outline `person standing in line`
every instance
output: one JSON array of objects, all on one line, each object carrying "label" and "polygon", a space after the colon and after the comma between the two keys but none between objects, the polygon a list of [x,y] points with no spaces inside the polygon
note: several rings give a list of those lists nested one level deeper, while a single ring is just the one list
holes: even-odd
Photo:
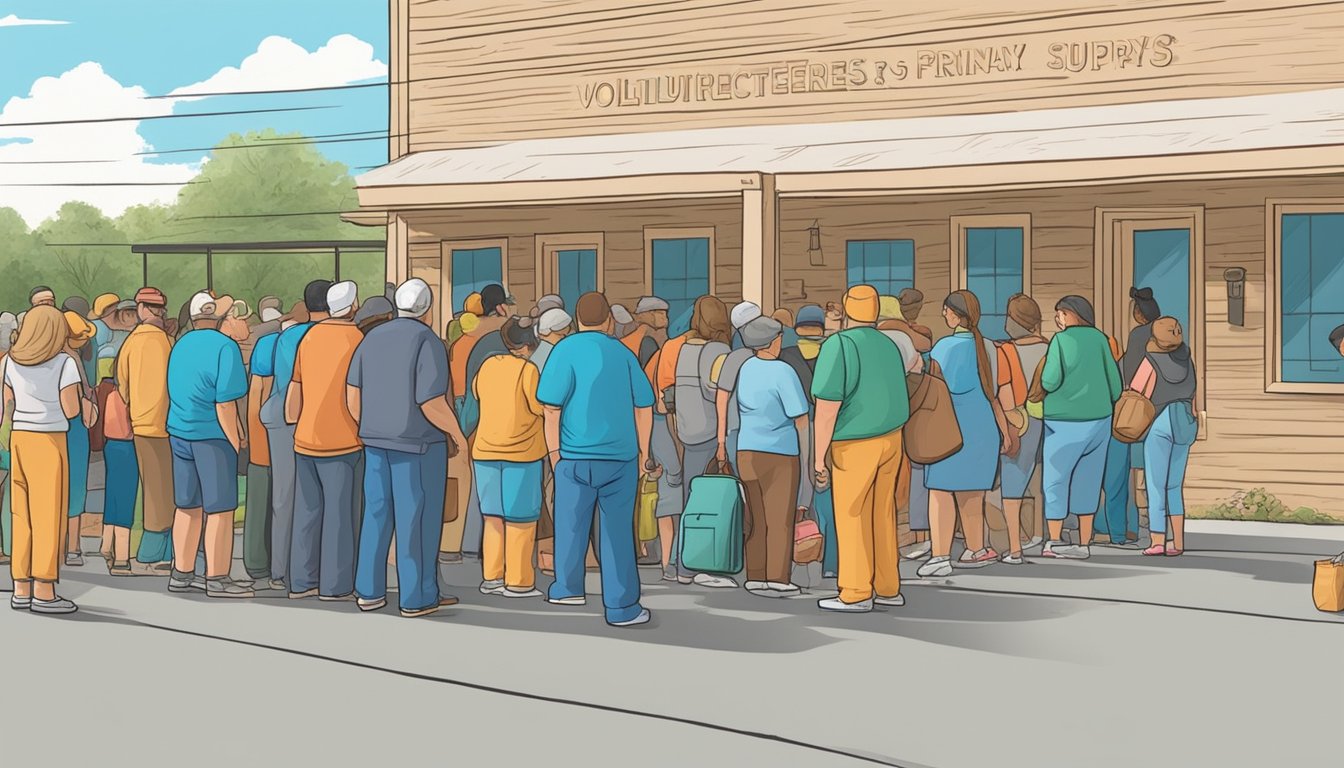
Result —
[{"label": "person standing in line", "polygon": [[361,306],[354,319],[355,324],[362,334],[366,336],[374,328],[393,319],[396,314],[393,304],[387,299],[382,296],[374,296]]},{"label": "person standing in line", "polygon": [[472,386],[481,404],[481,419],[472,449],[473,473],[484,522],[482,549],[483,577],[480,592],[514,598],[541,597],[535,586],[535,574],[532,563],[542,506],[543,462],[546,456],[542,404],[536,399],[540,375],[528,358],[538,344],[532,329],[511,317],[500,331],[510,354],[486,359]]},{"label": "person standing in line", "polygon": [[[900,588],[896,503],[896,489],[902,453],[902,430],[910,414],[904,374],[905,367],[898,346],[876,329],[879,310],[878,293],[868,284],[851,287],[843,298],[844,328],[821,344],[811,389],[816,402],[813,459],[817,489],[832,488],[839,560],[838,597],[818,601],[820,609],[841,612],[868,612],[876,605],[896,607],[906,604]],[[835,477],[826,460],[830,457]]]},{"label": "person standing in line", "polygon": [[[795,512],[799,507],[800,459],[809,438],[808,423],[809,403],[795,369],[778,359],[782,346],[782,324],[763,316],[748,323],[740,331],[743,343],[755,353],[734,375],[734,391],[740,413],[739,470],[745,493],[749,522],[745,546],[746,589],[756,595],[789,596],[800,594],[800,588],[792,582]],[[720,457],[727,451],[721,442]]]},{"label": "person standing in line", "polygon": [[77,611],[75,603],[56,594],[65,539],[68,485],[68,457],[65,441],[70,422],[80,417],[82,380],[77,361],[65,351],[70,330],[66,318],[51,305],[37,304],[26,315],[17,339],[3,363],[3,400],[0,404],[0,421],[13,403],[13,430],[11,434],[11,478],[12,556],[10,567],[14,588],[10,601],[12,609],[45,614],[68,614]]},{"label": "person standing in line", "polygon": [[453,334],[449,332],[449,356],[452,384],[454,410],[460,414],[465,405],[468,379],[466,368],[475,344],[487,333],[493,330],[493,319],[482,325],[481,321],[485,315],[480,292],[473,292],[464,299],[463,311],[457,316],[456,320],[461,332],[456,338],[451,338]]},{"label": "person standing in line", "polygon": [[104,441],[103,453],[105,468],[103,519],[104,548],[110,576],[135,576],[130,560],[130,542],[138,491],[138,467],[129,412],[124,400],[118,395],[114,361],[113,375],[102,381],[96,391]]},{"label": "person standing in line", "polygon": [[815,402],[811,394],[816,360],[825,337],[825,310],[818,305],[806,305],[800,308],[793,323],[796,341],[793,347],[785,345],[781,351],[779,359],[792,367],[799,379],[809,403],[809,439],[802,444],[800,460],[802,468],[798,502],[800,512],[813,511],[823,540],[822,570],[824,578],[835,578],[838,567],[838,553],[836,541],[833,502],[830,489],[818,490],[814,483],[811,454],[813,443],[811,438],[815,415]]},{"label": "person standing in line", "polygon": [[[1144,442],[1124,443],[1112,437],[1108,446],[1103,486],[1104,494],[1104,514],[1096,520],[1097,534],[1106,536],[1101,542],[1114,547],[1130,547],[1131,535],[1137,537],[1139,529],[1139,516],[1134,491],[1137,472],[1144,468]],[[1152,323],[1162,315],[1151,288],[1130,287],[1131,315],[1136,326],[1130,331],[1127,344],[1119,362],[1121,381],[1127,383],[1134,381],[1140,366],[1146,359],[1148,342],[1152,339]]]},{"label": "person standing in line", "polygon": [[575,306],[580,332],[557,344],[540,379],[537,398],[544,405],[544,434],[556,478],[555,537],[555,581],[550,588],[548,602],[559,605],[585,605],[584,563],[595,507],[600,515],[599,533],[602,593],[606,622],[619,628],[649,622],[651,613],[640,605],[640,586],[635,554],[634,515],[640,466],[653,473],[649,450],[654,395],[634,355],[610,335],[612,325],[609,305],[602,293],[584,293]]},{"label": "person standing in line", "polygon": [[905,349],[907,345],[919,356],[931,351],[933,343],[931,336],[916,329],[904,319],[899,298],[892,296],[880,296],[880,312],[878,328],[903,346],[903,356],[907,354]]},{"label": "person standing in line", "polygon": [[951,548],[958,516],[967,547],[954,566],[962,568],[979,568],[994,562],[999,556],[985,541],[984,495],[994,487],[998,474],[1000,453],[1015,454],[1015,433],[1009,434],[995,392],[997,349],[982,337],[979,328],[981,313],[978,298],[968,290],[953,291],[944,301],[943,320],[954,333],[938,341],[931,353],[931,367],[946,381],[963,441],[962,449],[944,459],[925,466],[923,479],[929,493],[929,513],[933,556],[917,570],[920,578],[945,577],[952,574]]},{"label": "person standing in line", "polygon": [[[690,334],[678,353],[675,368],[674,402],[676,434],[683,447],[682,459],[683,481],[682,510],[689,498],[691,481],[705,474],[711,462],[716,460],[719,444],[717,393],[712,383],[714,363],[731,352],[730,344],[733,334],[726,306],[716,297],[706,294],[694,303]],[[730,577],[703,573],[693,573],[678,562],[677,581],[713,589],[738,587],[737,582]],[[748,311],[739,314],[744,317],[750,315]],[[676,531],[677,520],[672,523]]]},{"label": "person standing in line", "polygon": [[715,419],[718,433],[717,437],[718,443],[716,457],[720,462],[728,461],[733,467],[739,467],[738,459],[740,424],[739,402],[735,390],[739,371],[746,362],[756,357],[757,350],[745,343],[741,329],[735,329],[735,336],[742,341],[742,347],[734,349],[714,360],[710,372],[710,382],[715,394]]},{"label": "person standing in line", "polygon": [[298,348],[285,405],[286,422],[295,425],[296,483],[289,572],[289,595],[293,600],[316,596],[328,601],[354,600],[355,563],[362,505],[359,479],[363,474],[363,451],[358,435],[358,423],[348,407],[345,386],[352,357],[364,338],[352,320],[358,308],[357,284],[346,281],[333,284],[327,291],[328,318],[309,329]]},{"label": "person standing in line", "polygon": [[[1152,323],[1146,348],[1148,352],[1128,386],[1151,399],[1156,416],[1143,442],[1146,489],[1149,501],[1151,543],[1142,553],[1146,556],[1180,556],[1184,550],[1184,479],[1190,452],[1198,434],[1198,423],[1194,413],[1194,399],[1197,389],[1197,378],[1191,354],[1179,322],[1171,317],[1160,317]],[[1167,519],[1171,525],[1171,542],[1167,542]]]},{"label": "person standing in line", "polygon": [[364,493],[366,507],[359,536],[355,588],[360,611],[376,611],[386,606],[387,555],[395,532],[399,606],[402,617],[419,618],[456,603],[458,598],[440,593],[437,560],[442,527],[446,475],[450,440],[455,450],[466,451],[466,442],[449,401],[449,366],[445,348],[433,331],[433,293],[425,281],[414,277],[395,289],[393,299],[399,317],[372,329],[354,352],[345,381],[347,406],[359,424],[359,437],[365,452]]},{"label": "person standing in line", "polygon": [[[734,306],[728,314],[732,328],[730,345],[732,349],[742,349],[742,343],[739,332],[747,323],[763,315],[762,309],[758,304],[748,301],[742,301]],[[692,315],[692,328],[694,322]]]},{"label": "person standing in line", "polygon": [[55,294],[52,288],[40,285],[33,288],[30,292],[30,306],[34,308],[38,306],[56,306]]},{"label": "person standing in line", "polygon": [[262,424],[266,427],[271,462],[272,504],[270,587],[275,590],[290,592],[289,575],[296,488],[295,426],[285,420],[285,406],[299,346],[313,325],[328,318],[327,292],[332,282],[320,279],[309,282],[304,289],[303,310],[308,317],[281,332],[274,341],[273,363],[270,367],[271,383],[260,411]]},{"label": "person standing in line", "polygon": [[[276,343],[280,335],[282,324],[277,317],[274,322],[269,320],[256,325],[250,330],[265,333],[254,341],[247,365],[249,369],[249,390],[246,407],[249,461],[246,478],[247,497],[244,519],[244,565],[249,577],[257,583],[269,582],[271,571],[271,541],[273,522],[273,498],[269,440],[261,415],[262,407],[273,384]],[[269,312],[279,312],[273,308],[259,310],[265,315]]]},{"label": "person standing in line", "polygon": [[539,315],[535,326],[539,341],[538,347],[532,355],[531,360],[539,371],[543,371],[551,351],[571,330],[573,319],[563,308],[550,308]]},{"label": "person standing in line", "polygon": [[[68,508],[67,543],[65,566],[84,566],[81,541],[82,518],[87,502],[88,478],[91,455],[89,431],[98,418],[92,385],[86,375],[85,369],[81,366],[81,414],[71,420],[67,433],[68,473]],[[65,316],[69,332],[65,351],[75,359],[85,350],[96,332],[94,326],[81,314],[67,309]]]},{"label": "person standing in line", "polygon": [[[1035,300],[1023,294],[1016,294],[1007,302],[1005,328],[1010,341],[998,346],[998,402],[1008,421],[1007,428],[1020,431],[1019,447],[1015,455],[1001,455],[999,459],[1003,509],[1011,550],[1003,555],[1003,562],[1013,564],[1022,562],[1022,507],[1039,461],[1044,428],[1042,420],[1027,413],[1025,400],[1031,378],[1044,359],[1049,343],[1041,334],[1041,311]],[[1017,419],[1026,426],[1021,430],[1011,419]]]},{"label": "person standing in line", "polygon": [[[1107,450],[1111,437],[1113,408],[1122,391],[1120,375],[1107,336],[1095,328],[1093,307],[1083,296],[1064,296],[1056,305],[1056,323],[1060,330],[1050,341],[1042,371],[1041,386],[1044,391],[1043,479],[1046,517],[1050,537],[1042,553],[1043,558],[1088,559],[1095,515],[1100,502]],[[1071,513],[1078,517],[1081,543],[1072,546],[1063,540],[1064,520]]]},{"label": "person standing in line", "polygon": [[116,378],[118,391],[129,412],[142,494],[142,538],[132,568],[137,574],[166,576],[171,572],[174,507],[172,480],[172,452],[167,427],[169,400],[167,385],[168,367],[172,345],[164,327],[167,311],[167,298],[158,288],[144,287],[138,291],[135,298],[139,323],[124,343],[116,364]]},{"label": "person standing in line", "polygon": [[174,564],[167,589],[173,592],[188,592],[193,586],[196,556],[204,537],[207,597],[252,598],[254,590],[230,578],[234,535],[234,514],[238,506],[237,459],[244,440],[236,402],[247,395],[246,373],[235,337],[248,333],[245,320],[232,315],[234,300],[227,296],[215,297],[208,292],[199,292],[190,301],[192,328],[173,347],[168,364],[169,409],[167,423],[172,451],[172,472],[176,510],[173,528]]}]

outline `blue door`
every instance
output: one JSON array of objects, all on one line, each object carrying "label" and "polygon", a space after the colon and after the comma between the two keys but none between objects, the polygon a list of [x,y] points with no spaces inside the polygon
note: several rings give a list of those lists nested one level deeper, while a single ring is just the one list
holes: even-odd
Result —
[{"label": "blue door", "polygon": [[709,238],[704,238],[653,239],[651,257],[653,294],[667,302],[673,330],[688,326],[695,301],[701,296],[709,293]]},{"label": "blue door", "polygon": [[570,249],[555,251],[556,292],[564,300],[567,310],[572,313],[576,307],[579,297],[586,293],[597,291],[597,251],[593,249]]},{"label": "blue door", "polygon": [[492,283],[503,284],[502,248],[496,246],[473,249],[453,249],[452,254],[451,276],[452,286],[452,309],[454,313],[462,310],[464,302],[469,295]]},{"label": "blue door", "polygon": [[1189,228],[1170,229],[1136,230],[1133,234],[1133,286],[1141,288],[1151,288],[1162,314],[1177,319],[1185,333],[1187,341],[1193,349],[1194,330],[1190,327],[1191,308],[1190,304],[1191,234]]}]

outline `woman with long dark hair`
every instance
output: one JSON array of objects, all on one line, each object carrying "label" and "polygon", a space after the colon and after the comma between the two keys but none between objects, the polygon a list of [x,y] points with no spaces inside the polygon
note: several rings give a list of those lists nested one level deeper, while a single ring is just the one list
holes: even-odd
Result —
[{"label": "woman with long dark hair", "polygon": [[998,474],[1000,452],[1009,452],[1007,426],[996,396],[996,350],[980,333],[981,306],[976,296],[968,290],[951,292],[943,304],[943,317],[952,334],[939,340],[931,352],[932,364],[947,384],[964,444],[961,449],[944,460],[925,466],[924,481],[929,493],[932,557],[917,570],[920,577],[940,577],[952,574],[951,547],[958,512],[967,547],[955,566],[978,569],[996,560],[999,556],[985,542],[984,494],[993,488]]},{"label": "woman with long dark hair", "polygon": [[[1112,439],[1108,449],[1104,482],[1104,513],[1096,522],[1097,533],[1106,537],[1106,543],[1112,546],[1128,546],[1132,537],[1138,536],[1139,516],[1133,490],[1135,471],[1144,468],[1144,452],[1142,440],[1131,445]],[[1131,299],[1131,316],[1135,326],[1130,332],[1120,364],[1121,381],[1132,382],[1147,354],[1147,346],[1152,337],[1152,323],[1162,315],[1152,289],[1147,287],[1131,287],[1129,294]]]}]

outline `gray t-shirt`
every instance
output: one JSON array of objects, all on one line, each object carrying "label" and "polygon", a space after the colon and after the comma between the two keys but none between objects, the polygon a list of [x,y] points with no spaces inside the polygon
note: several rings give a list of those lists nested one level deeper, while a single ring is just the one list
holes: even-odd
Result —
[{"label": "gray t-shirt", "polygon": [[699,445],[717,438],[716,392],[711,384],[712,368],[715,360],[731,351],[727,345],[720,342],[696,343],[688,342],[682,348],[678,356],[675,371],[675,401],[677,433],[684,445]]},{"label": "gray t-shirt", "polygon": [[347,383],[361,390],[361,411],[359,436],[366,447],[422,454],[433,444],[445,442],[445,435],[424,416],[420,406],[437,397],[445,397],[449,386],[449,365],[443,344],[429,327],[415,320],[403,318],[386,322],[371,330],[356,350],[350,366]]},{"label": "gray t-shirt", "polygon": [[739,372],[744,364],[755,357],[755,353],[752,349],[742,348],[732,351],[724,357],[714,382],[716,389],[731,392],[727,415],[727,432],[731,433],[740,430],[740,415],[738,408],[736,389]]}]

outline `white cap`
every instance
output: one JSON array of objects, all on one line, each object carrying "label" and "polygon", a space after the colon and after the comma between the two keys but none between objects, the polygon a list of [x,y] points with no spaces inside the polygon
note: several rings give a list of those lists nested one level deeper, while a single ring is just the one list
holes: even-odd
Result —
[{"label": "white cap", "polygon": [[272,322],[280,319],[283,315],[280,311],[272,307],[266,307],[260,311],[259,316],[262,322]]},{"label": "white cap", "polygon": [[421,278],[411,278],[396,288],[394,295],[394,304],[401,317],[410,317],[417,318],[423,316],[429,309],[432,303],[432,292],[429,285]]},{"label": "white cap", "polygon": [[634,322],[633,318],[630,313],[623,305],[617,304],[610,307],[612,317],[618,325],[628,325]]},{"label": "white cap", "polygon": [[333,284],[328,288],[327,295],[328,310],[330,315],[337,318],[349,315],[357,300],[357,285],[351,281],[342,281]]},{"label": "white cap", "polygon": [[762,311],[760,307],[753,302],[743,301],[732,308],[730,315],[730,319],[731,323],[735,329],[740,329],[753,320],[762,316]]},{"label": "white cap", "polygon": [[547,335],[570,327],[572,323],[572,317],[562,309],[552,308],[542,313],[537,322],[537,331],[539,335]]},{"label": "white cap", "polygon": [[197,293],[191,298],[189,310],[190,316],[194,318],[207,314],[206,309],[207,305],[214,304],[215,298],[208,292],[203,291]]}]

